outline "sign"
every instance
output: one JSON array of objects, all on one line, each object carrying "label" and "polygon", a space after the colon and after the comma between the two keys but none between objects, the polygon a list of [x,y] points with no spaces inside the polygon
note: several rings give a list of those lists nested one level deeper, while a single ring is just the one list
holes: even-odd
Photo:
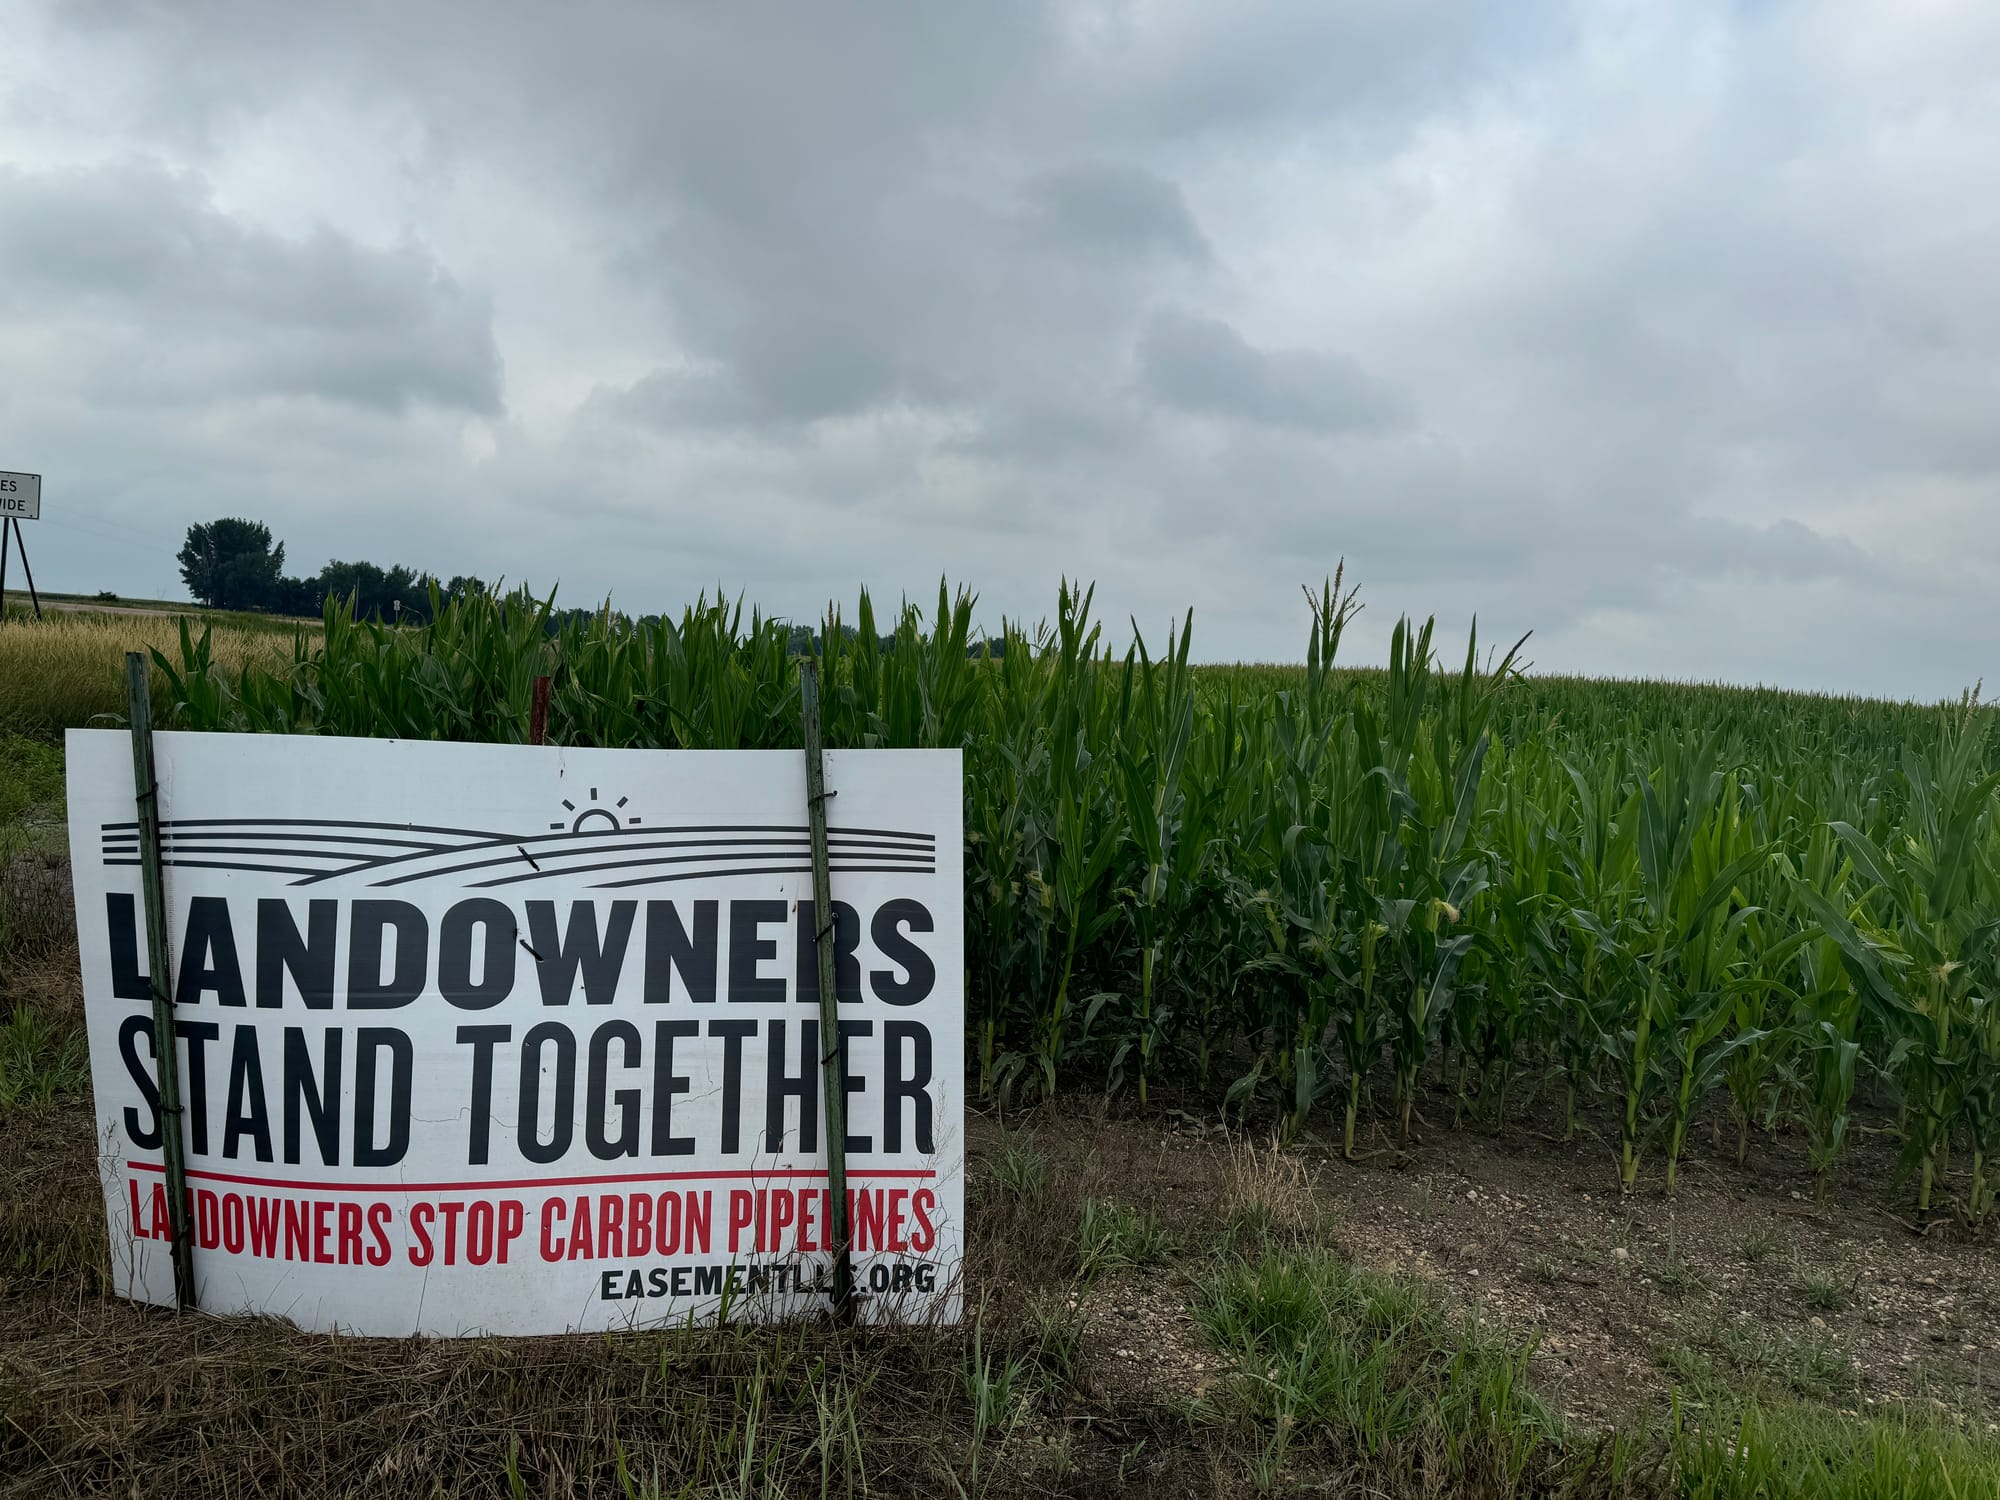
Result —
[{"label": "sign", "polygon": [[38,520],[40,513],[41,489],[41,475],[0,471],[0,518],[10,518],[17,521]]},{"label": "sign", "polygon": [[[205,1311],[271,1313],[313,1330],[392,1336],[620,1329],[719,1316],[772,1318],[824,1310],[831,1285],[813,912],[802,753],[638,751],[163,732],[155,737],[198,1302]],[[963,1224],[963,949],[960,755],[955,750],[827,752],[836,981],[846,1053],[847,1154],[860,1317],[956,1320]],[[144,1302],[174,1300],[130,740],[122,730],[68,733],[69,818],[100,1157],[117,1291]]]}]

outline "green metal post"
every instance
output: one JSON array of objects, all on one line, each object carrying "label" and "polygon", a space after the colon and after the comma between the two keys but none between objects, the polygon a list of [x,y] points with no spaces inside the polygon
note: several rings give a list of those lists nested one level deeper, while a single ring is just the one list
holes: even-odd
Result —
[{"label": "green metal post", "polygon": [[817,663],[809,658],[801,662],[800,679],[811,856],[821,1055],[823,1112],[831,1209],[826,1238],[833,1255],[832,1307],[836,1323],[851,1324],[854,1316],[853,1272],[846,1186],[845,1140],[844,1051],[840,1042],[827,830],[821,714]]},{"label": "green metal post", "polygon": [[127,654],[128,708],[131,728],[140,853],[148,945],[148,973],[151,992],[160,1124],[167,1193],[176,1304],[183,1311],[197,1306],[192,1263],[192,1237],[184,1149],[184,1128],[163,884],[158,793],[151,729],[151,706],[146,657],[136,652]]}]

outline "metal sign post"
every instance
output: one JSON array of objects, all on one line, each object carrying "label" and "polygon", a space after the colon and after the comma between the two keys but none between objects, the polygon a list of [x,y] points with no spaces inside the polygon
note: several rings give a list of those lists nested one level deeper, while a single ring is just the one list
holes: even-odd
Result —
[{"label": "metal sign post", "polygon": [[825,804],[829,794],[825,788],[818,670],[810,657],[801,663],[801,698],[805,754],[822,1074],[822,1092],[830,1203],[826,1242],[833,1255],[832,1309],[837,1324],[851,1325],[854,1315],[852,1243],[848,1211],[845,1151],[845,1059],[840,1035],[834,937],[835,921],[830,895],[829,852]]},{"label": "metal sign post", "polygon": [[137,652],[126,654],[130,722],[146,927],[158,1096],[158,1118],[166,1183],[176,1304],[184,1311],[197,1306],[191,1255],[193,1234],[186,1178],[182,1104],[163,885],[158,794],[151,730],[151,705],[146,658]]},{"label": "metal sign post", "polygon": [[7,549],[10,542],[18,547],[36,619],[42,618],[39,601],[25,547],[25,536],[19,527],[22,521],[40,519],[41,475],[0,470],[0,614],[4,614],[5,579],[7,562]]},{"label": "metal sign post", "polygon": [[530,715],[529,740],[530,745],[539,746],[545,744],[551,682],[550,676],[538,675],[533,679]]}]

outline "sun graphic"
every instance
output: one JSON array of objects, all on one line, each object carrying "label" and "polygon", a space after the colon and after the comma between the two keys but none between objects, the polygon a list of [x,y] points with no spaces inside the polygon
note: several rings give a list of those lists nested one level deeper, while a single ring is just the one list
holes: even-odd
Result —
[{"label": "sun graphic", "polygon": [[603,832],[617,833],[625,826],[636,826],[642,821],[638,815],[628,815],[621,821],[619,811],[627,806],[629,798],[621,795],[610,807],[600,805],[598,788],[589,788],[589,805],[580,810],[570,799],[562,799],[562,806],[575,816],[569,821],[558,820],[548,824],[552,831],[566,830],[580,835],[594,826]]}]

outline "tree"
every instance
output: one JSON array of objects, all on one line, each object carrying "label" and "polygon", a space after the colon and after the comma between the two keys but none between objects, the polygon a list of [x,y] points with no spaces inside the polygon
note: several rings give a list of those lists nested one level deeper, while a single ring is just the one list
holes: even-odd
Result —
[{"label": "tree", "polygon": [[267,525],[233,517],[191,527],[178,558],[183,576],[196,600],[213,607],[262,610],[298,616],[318,615],[329,599],[351,606],[356,618],[415,624],[429,621],[432,587],[441,587],[445,596],[462,598],[486,592],[486,585],[471,575],[457,575],[445,586],[430,573],[399,564],[387,568],[365,561],[330,560],[316,575],[296,578],[283,575],[284,544],[274,542]]},{"label": "tree", "polygon": [[178,557],[181,574],[195,600],[212,608],[255,609],[269,608],[276,600],[284,559],[284,544],[274,543],[268,526],[242,518],[227,518],[191,526]]},{"label": "tree", "polygon": [[379,566],[365,561],[351,562],[334,560],[327,563],[320,573],[320,588],[323,597],[329,595],[344,600],[351,600],[356,618],[366,618],[380,615],[385,601],[384,589],[385,575]]},{"label": "tree", "polygon": [[274,590],[270,609],[275,613],[306,617],[317,616],[323,611],[324,595],[319,576],[306,578],[280,578]]},{"label": "tree", "polygon": [[381,618],[394,622],[406,620],[420,621],[428,617],[430,578],[398,563],[391,567],[384,575],[378,610]]},{"label": "tree", "polygon": [[332,597],[352,602],[356,618],[377,618],[391,622],[416,622],[428,619],[431,575],[397,564],[386,570],[375,564],[363,561],[351,562],[330,560],[319,576],[317,587],[320,598]]}]

